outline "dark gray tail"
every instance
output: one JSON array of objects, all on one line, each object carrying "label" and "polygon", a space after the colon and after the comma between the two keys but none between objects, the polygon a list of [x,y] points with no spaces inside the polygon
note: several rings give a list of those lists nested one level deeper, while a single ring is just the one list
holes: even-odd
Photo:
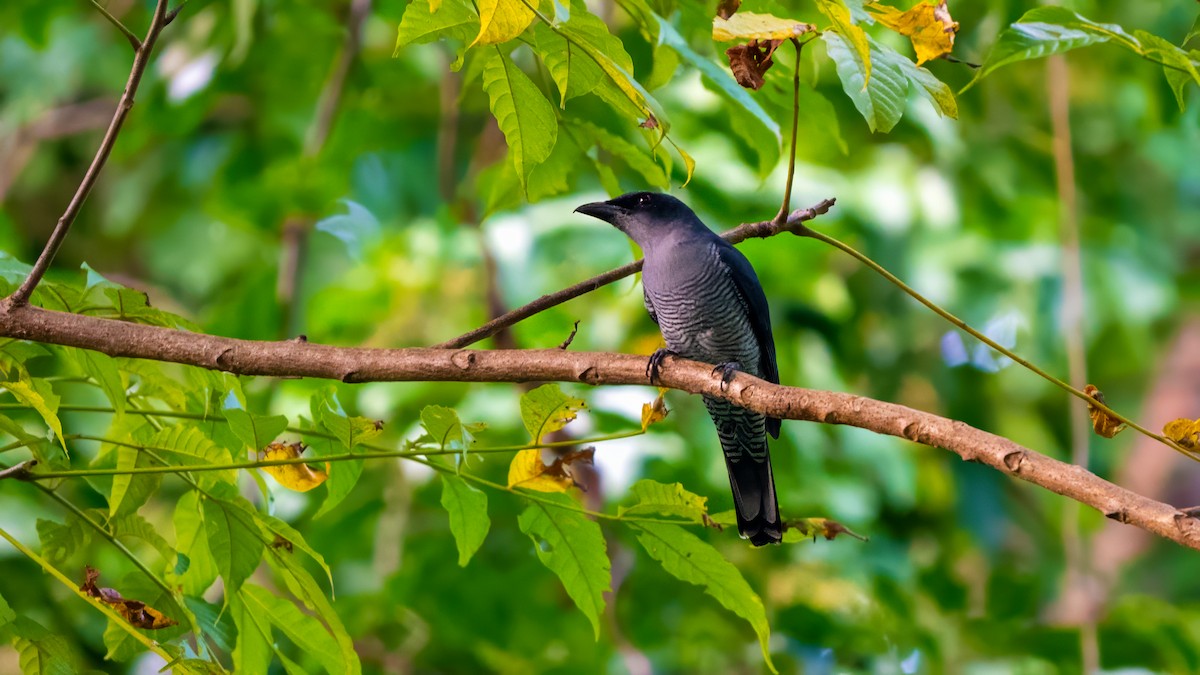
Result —
[{"label": "dark gray tail", "polygon": [[767,442],[767,420],[765,416],[745,410],[720,399],[704,397],[706,406],[715,423],[725,458],[737,515],[739,533],[756,546],[781,542],[783,526],[780,519]]}]

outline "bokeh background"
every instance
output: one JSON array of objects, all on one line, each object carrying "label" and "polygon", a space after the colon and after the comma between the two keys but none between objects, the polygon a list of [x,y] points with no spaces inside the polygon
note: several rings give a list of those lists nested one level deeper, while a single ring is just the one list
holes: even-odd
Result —
[{"label": "bokeh background", "polygon": [[[606,194],[591,161],[574,164],[560,185],[528,201],[503,177],[507,151],[472,68],[451,72],[452,45],[413,45],[392,54],[405,2],[191,1],[166,33],[107,167],[58,258],[52,279],[77,280],[81,263],[218,335],[385,347],[432,345],[478,325],[493,314],[629,261],[635,253],[620,232],[571,211]],[[1046,61],[1020,62],[997,71],[959,97],[959,120],[945,119],[916,96],[894,132],[872,134],[847,97],[821,44],[807,47],[794,207],[836,196],[837,206],[813,225],[857,247],[935,301],[1054,374],[1068,377],[1069,336],[1081,338],[1087,376],[1116,407],[1155,429],[1170,418],[1200,416],[1200,88],[1190,86],[1182,111],[1158,67],[1116,47],[1097,46],[1069,54],[1068,95],[1083,298],[1064,293],[1061,217]],[[1200,671],[1200,587],[1195,554],[946,453],[855,429],[790,422],[772,449],[781,507],[789,516],[827,516],[869,537],[753,550],[731,533],[701,533],[736,564],[767,604],[778,665],[790,673],[1073,673],[1087,665],[1175,673]],[[340,614],[370,672],[756,672],[763,668],[751,628],[700,591],[665,574],[621,528],[607,529],[616,585],[599,641],[515,524],[523,503],[512,495],[490,494],[492,532],[470,567],[460,569],[436,482],[424,468],[400,461],[373,465],[338,509],[314,519],[321,499],[279,489],[271,509],[302,532],[333,568]],[[1079,402],[973,342],[851,258],[818,242],[785,236],[742,244],[767,289],[784,383],[858,393],[963,420],[1055,457],[1072,456],[1071,408]],[[83,174],[128,74],[129,46],[88,4],[18,1],[0,5],[0,251],[32,263]],[[677,160],[672,189],[717,230],[774,215],[787,166],[780,149],[754,143],[745,119],[686,66],[658,73],[653,47],[618,6],[589,3],[612,26],[673,121],[672,136],[698,163],[689,185]],[[643,436],[600,445],[591,502],[613,510],[637,477],[682,483],[719,511],[732,506],[713,431],[698,399],[673,393],[670,417]],[[488,426],[480,445],[523,443],[518,386],[405,382],[335,387],[346,410],[384,421],[388,442],[417,437],[421,407],[440,403]],[[534,317],[489,344],[533,348],[557,346],[580,321],[571,349],[649,353],[658,345],[636,281],[629,278]],[[151,659],[103,663],[102,620],[13,550],[0,545],[0,595],[70,641],[84,663],[103,670],[153,672]],[[1182,506],[1200,503],[1200,467],[1128,432],[1112,440],[1086,436],[1089,469],[1144,494]],[[1066,2],[1091,19],[1143,29],[1178,43],[1197,19],[1194,1]],[[991,0],[950,6],[961,25],[955,55],[978,64],[1000,31],[1037,3]],[[634,429],[650,388],[577,388],[592,408],[567,430],[580,436]],[[62,519],[59,507],[29,487],[0,483],[0,524],[29,544],[37,542],[37,519]],[[245,380],[248,405],[259,412],[302,414],[321,382]],[[712,7],[654,2],[701,54],[720,54],[706,36]],[[787,128],[791,55],[754,96]],[[352,17],[367,10],[336,105],[328,104]],[[169,480],[142,512],[166,531],[181,487]],[[73,553],[63,568],[126,564],[100,541]],[[140,34],[150,5],[114,0],[107,7]],[[927,67],[957,91],[973,77],[969,66],[941,61]],[[646,187],[641,173],[600,153],[625,190]],[[82,481],[59,488],[82,506],[104,506],[103,498]],[[96,415],[63,413],[68,430],[104,429]],[[62,381],[63,402],[96,402],[95,391]],[[759,7],[816,21],[809,2]],[[507,460],[494,455],[474,468],[502,482]],[[599,119],[605,108],[587,97],[568,103]],[[16,669],[16,652],[0,645],[0,671]],[[1081,329],[1063,330],[1072,311],[1083,315]]]}]

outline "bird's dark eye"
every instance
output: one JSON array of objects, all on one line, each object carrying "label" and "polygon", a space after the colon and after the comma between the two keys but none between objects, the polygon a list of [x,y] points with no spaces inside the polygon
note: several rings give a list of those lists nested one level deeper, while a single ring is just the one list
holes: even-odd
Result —
[{"label": "bird's dark eye", "polygon": [[644,207],[649,205],[650,199],[649,195],[642,194],[638,197],[637,202],[638,205]]}]

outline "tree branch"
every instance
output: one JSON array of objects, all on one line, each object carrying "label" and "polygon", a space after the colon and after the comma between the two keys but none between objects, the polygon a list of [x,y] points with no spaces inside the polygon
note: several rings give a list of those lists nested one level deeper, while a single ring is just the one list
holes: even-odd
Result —
[{"label": "tree branch", "polygon": [[[27,305],[0,305],[0,337],[9,337],[95,350],[109,355],[179,363],[246,375],[315,377],[349,382],[390,381],[528,382],[543,381],[649,385],[645,356],[548,350],[482,351],[421,348],[391,350],[335,347],[299,341],[271,342],[249,341],[51,311]],[[1177,509],[1109,483],[1084,468],[1052,459],[1007,439],[934,414],[850,394],[774,385],[740,372],[725,389],[709,365],[671,358],[661,374],[662,386],[727,399],[740,406],[778,418],[850,425],[952,451],[966,460],[978,462],[1087,505],[1117,521],[1131,524],[1190,548],[1200,550],[1200,522]]]},{"label": "tree branch", "polygon": [[[438,349],[460,349],[492,336],[501,330],[548,309],[595,290],[642,270],[643,260],[639,260],[601,274],[562,290],[549,294],[494,319],[476,329],[450,340],[434,345]],[[800,225],[828,212],[837,200],[829,198],[809,208],[794,210],[784,222],[766,221],[744,224],[720,234],[730,243],[736,244],[751,238],[767,238],[787,231],[800,236],[803,230]]]},{"label": "tree branch", "polygon": [[170,20],[166,11],[167,0],[158,0],[145,39],[138,45],[127,83],[108,128],[90,166],[63,214],[58,221],[48,241],[29,274],[17,290],[0,304],[15,306],[25,305],[33,291],[48,269],[95,183],[109,156],[126,117],[133,106],[135,95],[160,33]]}]

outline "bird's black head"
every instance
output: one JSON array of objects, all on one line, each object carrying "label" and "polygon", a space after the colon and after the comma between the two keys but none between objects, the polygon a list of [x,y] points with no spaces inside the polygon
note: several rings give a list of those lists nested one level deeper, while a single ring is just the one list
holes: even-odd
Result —
[{"label": "bird's black head", "polygon": [[575,211],[610,223],[627,234],[644,249],[650,242],[665,235],[678,228],[701,226],[693,211],[677,198],[666,194],[649,192],[636,192],[625,194],[608,201],[589,203],[578,207]]}]

